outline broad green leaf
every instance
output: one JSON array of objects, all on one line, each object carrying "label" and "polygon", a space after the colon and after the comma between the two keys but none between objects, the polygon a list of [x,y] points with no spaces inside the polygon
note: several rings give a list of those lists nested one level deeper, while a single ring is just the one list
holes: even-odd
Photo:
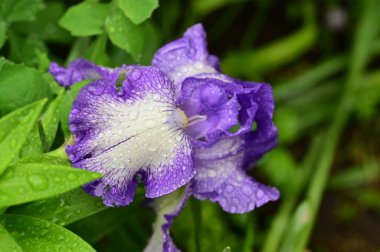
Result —
[{"label": "broad green leaf", "polygon": [[120,9],[117,9],[108,16],[105,23],[107,32],[112,43],[116,45],[131,54],[136,61],[140,61],[144,45],[144,28],[140,25],[136,25],[129,20]]},{"label": "broad green leaf", "polygon": [[119,6],[123,11],[124,13],[134,24],[139,24],[147,19],[151,16],[153,11],[159,6],[158,0],[121,0],[117,2]]},{"label": "broad green leaf", "polygon": [[21,148],[25,142],[29,134],[33,128],[40,114],[43,107],[46,102],[46,98],[42,100],[37,102],[20,109],[0,119],[0,151],[1,155],[0,164],[0,175],[7,167],[17,156]]},{"label": "broad green leaf", "polygon": [[23,252],[23,250],[22,249],[12,237],[11,235],[5,228],[1,223],[0,226],[0,251],[6,251],[19,252]]},{"label": "broad green leaf", "polygon": [[60,113],[60,118],[61,126],[66,140],[67,139],[68,139],[70,135],[69,124],[69,114],[73,103],[77,95],[81,89],[83,87],[89,83],[89,80],[86,80],[79,82],[74,85],[71,86],[69,90],[66,91],[64,97],[62,101],[59,109]]},{"label": "broad green leaf", "polygon": [[38,122],[34,127],[28,138],[21,151],[21,156],[24,157],[28,156],[41,154],[47,152],[50,148],[55,138],[59,122],[59,107],[64,95],[63,96],[63,89],[61,93],[57,97],[57,98],[48,105],[46,111],[42,115]]},{"label": "broad green leaf", "polygon": [[16,0],[18,1],[10,0],[2,0],[0,3],[0,12],[1,12],[5,15],[5,20],[9,22],[24,21],[29,21],[34,19],[38,11],[39,11],[44,8],[43,0]]},{"label": "broad green leaf", "polygon": [[100,174],[81,169],[71,167],[68,161],[59,158],[43,155],[23,159],[11,166],[7,170],[0,178],[0,207],[15,205],[45,198],[64,193],[100,177]]},{"label": "broad green leaf", "polygon": [[72,37],[69,32],[58,25],[58,21],[60,17],[62,17],[65,11],[65,3],[62,1],[45,1],[46,7],[41,11],[37,15],[35,20],[31,22],[30,21],[17,23],[12,24],[12,31],[20,35],[37,34],[40,39],[46,42],[66,43],[72,41]]},{"label": "broad green leaf", "polygon": [[47,221],[25,216],[8,214],[6,215],[0,215],[0,222],[8,231],[24,251],[67,251],[86,252],[95,251],[92,247],[75,234],[60,226]]},{"label": "broad green leaf", "polygon": [[47,98],[51,97],[50,89],[48,85],[43,78],[41,73],[35,69],[22,65],[13,64],[8,62],[5,62],[0,70],[0,78],[1,82],[0,89],[0,115],[7,113],[15,109],[26,105],[30,103],[41,99],[46,97]]},{"label": "broad green leaf", "polygon": [[0,49],[1,49],[5,42],[7,38],[6,33],[6,31],[7,27],[5,22],[0,19]]},{"label": "broad green leaf", "polygon": [[15,208],[11,213],[14,214],[26,215],[47,220],[60,225],[67,225],[74,222],[97,213],[106,209],[107,207],[103,204],[101,199],[96,197],[91,196],[83,191],[83,189],[79,188],[55,197],[35,202]]},{"label": "broad green leaf", "polygon": [[101,34],[103,31],[103,26],[110,9],[110,4],[103,4],[92,1],[86,1],[71,7],[68,10],[64,15],[59,21],[59,25],[70,31],[72,35],[77,36],[88,36]]}]

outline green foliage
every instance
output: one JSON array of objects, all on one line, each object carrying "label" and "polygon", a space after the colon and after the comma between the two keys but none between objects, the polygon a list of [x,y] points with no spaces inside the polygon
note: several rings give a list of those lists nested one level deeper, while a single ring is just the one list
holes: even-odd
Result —
[{"label": "green foliage", "polygon": [[1,11],[4,15],[4,19],[9,22],[30,21],[34,19],[38,11],[42,9],[44,6],[43,0],[20,0],[16,1],[10,0],[3,0],[0,4],[0,9]]},{"label": "green foliage", "polygon": [[84,192],[81,188],[79,188],[69,192],[47,199],[38,201],[18,207],[11,212],[15,214],[31,216],[37,218],[44,219],[62,226],[67,225],[84,218],[95,214],[106,209],[106,207],[100,198],[93,197]]},{"label": "green foliage", "polygon": [[105,24],[108,35],[110,39],[113,43],[126,51],[131,54],[136,61],[140,60],[142,56],[142,52],[144,44],[144,31],[142,25],[138,26],[131,22],[124,14],[121,10],[115,10],[111,15],[107,17]]},{"label": "green foliage", "polygon": [[[62,228],[62,227],[47,221],[26,216],[6,214],[7,215],[0,215],[0,222],[12,235],[12,237],[24,251],[58,251],[62,250],[69,251],[69,250],[81,252],[86,252],[95,251],[79,237],[66,229]],[[11,242],[7,243],[11,245]]]},{"label": "green foliage", "polygon": [[2,157],[0,161],[0,176],[7,167],[17,156],[21,148],[25,142],[29,134],[33,128],[43,107],[46,102],[46,99],[40,101],[24,107],[15,111],[0,119],[0,153],[2,153]]},{"label": "green foliage", "polygon": [[70,7],[63,17],[59,20],[59,24],[66,29],[70,31],[72,35],[77,36],[88,36],[101,34],[104,22],[108,14],[110,8],[110,4],[103,4],[92,1],[86,1],[77,5]]},{"label": "green foliage", "polygon": [[46,198],[69,191],[79,186],[101,177],[100,174],[90,172],[86,170],[72,168],[68,162],[59,158],[43,155],[41,156],[36,156],[23,159],[8,168],[6,172],[0,177],[0,207],[10,206],[23,203]]},{"label": "green foliage", "polygon": [[19,252],[23,252],[23,250],[22,249],[12,237],[2,224],[0,224],[0,250],[3,251],[10,251]]},{"label": "green foliage", "polygon": [[7,37],[6,36],[6,23],[2,20],[0,18],[0,48],[2,47],[5,42]]},{"label": "green foliage", "polygon": [[28,138],[21,151],[21,157],[41,154],[48,151],[53,143],[55,138],[58,127],[59,119],[59,107],[63,98],[63,92],[62,92],[49,104],[39,120],[34,126],[33,131],[29,134]]},{"label": "green foliage", "polygon": [[36,70],[32,68],[27,67],[23,65],[19,65],[6,62],[2,66],[0,70],[0,77],[1,81],[0,90],[0,114],[4,114],[21,107],[32,102],[39,100],[45,97],[51,97],[51,93],[48,85],[43,78],[41,73]]},{"label": "green foliage", "polygon": [[133,23],[138,24],[139,24],[149,18],[154,10],[159,6],[158,0],[119,0],[118,4],[120,8],[124,12],[125,16],[129,18]]}]

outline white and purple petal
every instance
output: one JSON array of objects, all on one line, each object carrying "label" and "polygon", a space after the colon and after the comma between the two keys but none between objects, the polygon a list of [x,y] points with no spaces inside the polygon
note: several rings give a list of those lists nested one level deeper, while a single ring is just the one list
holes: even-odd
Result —
[{"label": "white and purple petal", "polygon": [[105,79],[98,80],[84,87],[80,92],[73,105],[70,116],[70,128],[75,137],[75,144],[67,147],[67,152],[75,167],[96,171],[105,174],[103,178],[84,187],[88,192],[96,196],[102,196],[105,205],[127,205],[132,201],[136,185],[136,177],[139,173],[146,186],[146,196],[150,198],[157,197],[172,192],[189,181],[194,175],[192,156],[192,150],[189,138],[184,134],[183,127],[186,119],[183,114],[175,107],[173,82],[157,68],[136,66],[129,69],[122,87],[118,87]]},{"label": "white and purple petal", "polygon": [[244,213],[252,210],[270,201],[278,200],[279,194],[276,188],[269,187],[257,182],[252,178],[246,174],[243,168],[244,161],[247,150],[246,149],[247,144],[245,140],[239,136],[233,137],[226,137],[210,148],[200,148],[194,150],[194,160],[197,173],[192,180],[193,188],[193,195],[199,199],[210,199],[211,201],[218,202],[225,211],[232,213]]},{"label": "white and purple petal", "polygon": [[208,53],[207,46],[206,34],[202,25],[200,24],[196,24],[189,28],[184,34],[182,38],[173,41],[160,48],[156,53],[152,61],[152,65],[157,67],[166,73],[173,79],[178,91],[183,80],[188,77],[203,73],[215,73],[219,68],[219,63],[218,58]]}]

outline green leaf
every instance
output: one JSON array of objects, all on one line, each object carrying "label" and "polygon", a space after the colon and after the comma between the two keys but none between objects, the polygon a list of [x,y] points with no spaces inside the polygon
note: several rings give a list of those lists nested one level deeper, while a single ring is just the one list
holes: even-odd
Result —
[{"label": "green leaf", "polygon": [[34,19],[36,15],[39,10],[43,9],[44,5],[42,0],[16,0],[18,1],[10,0],[2,0],[0,4],[0,12],[4,13],[5,19],[5,20],[9,22],[24,21],[29,21]]},{"label": "green leaf", "polygon": [[59,107],[64,95],[62,90],[55,100],[50,103],[38,122],[34,127],[28,138],[21,151],[21,156],[24,157],[28,156],[37,155],[47,152],[50,148],[55,138],[58,127],[59,121]]},{"label": "green leaf", "polygon": [[0,178],[0,207],[14,205],[42,199],[69,191],[102,176],[100,174],[81,169],[71,167],[68,161],[59,158],[43,155],[23,159],[11,166],[7,170]]},{"label": "green leaf", "polygon": [[0,224],[0,251],[6,251],[19,252],[23,252],[22,248],[21,248],[8,232],[3,225]]},{"label": "green leaf", "polygon": [[92,247],[75,234],[60,226],[47,221],[25,216],[13,215],[0,215],[0,223],[11,233],[13,237],[23,250],[28,251],[67,251],[86,252],[95,251]]},{"label": "green leaf", "polygon": [[23,65],[19,65],[5,62],[0,70],[0,78],[1,82],[0,89],[0,115],[4,114],[33,102],[39,100],[43,98],[50,98],[51,94],[49,86],[45,81],[41,73],[35,69],[27,67]]},{"label": "green leaf", "polygon": [[67,43],[72,41],[72,37],[69,32],[58,25],[58,21],[60,17],[62,17],[65,11],[65,3],[58,1],[46,1],[46,8],[39,12],[34,21],[23,22],[12,24],[12,31],[20,35],[24,35],[37,34],[40,39],[46,42]]},{"label": "green leaf", "polygon": [[19,206],[10,213],[15,214],[25,215],[47,220],[60,225],[67,225],[74,222],[97,213],[108,208],[103,204],[101,199],[96,197],[91,196],[83,191],[83,189],[79,188],[56,197],[34,202],[27,205]]},{"label": "green leaf", "polygon": [[107,17],[105,24],[106,26],[106,30],[112,43],[126,51],[131,54],[136,61],[139,61],[141,58],[144,45],[144,29],[142,25],[138,26],[133,23],[125,16],[121,10],[117,9],[117,10]]},{"label": "green leaf", "polygon": [[64,15],[59,21],[59,25],[70,31],[72,35],[77,36],[88,36],[101,34],[104,23],[110,9],[110,4],[103,4],[91,1],[86,1],[71,7],[68,10]]},{"label": "green leaf", "polygon": [[0,164],[0,174],[4,171],[11,162],[15,159],[33,127],[39,116],[43,107],[46,102],[46,98],[42,100],[37,102],[20,109],[0,119],[0,151],[1,155]]},{"label": "green leaf", "polygon": [[6,31],[7,27],[5,22],[0,19],[0,49],[1,49],[5,42],[7,38],[6,33]]},{"label": "green leaf", "polygon": [[[147,242],[147,238],[149,235],[149,228],[145,228],[151,226],[153,219],[153,212],[149,209],[140,206],[145,203],[145,197],[143,192],[137,192],[134,202],[127,207],[109,208],[105,210],[69,225],[67,227],[75,233],[91,244],[92,244],[99,240],[107,234],[121,226],[127,227],[127,231],[129,235],[130,242],[133,243],[133,247],[138,247],[140,248],[135,250],[131,249],[131,251],[142,251]],[[103,250],[99,248],[99,251],[105,251],[108,249],[104,248]]]},{"label": "green leaf", "polygon": [[107,42],[108,38],[106,34],[104,32],[103,34],[98,36],[92,43],[86,51],[85,58],[99,65],[107,66],[110,65],[110,60],[106,52]]},{"label": "green leaf", "polygon": [[119,8],[123,10],[124,14],[135,24],[139,24],[147,19],[151,16],[153,11],[159,6],[158,0],[120,0],[121,1],[118,1]]},{"label": "green leaf", "polygon": [[75,98],[81,89],[83,87],[89,83],[89,80],[86,80],[79,82],[74,85],[71,86],[69,90],[66,91],[64,97],[62,101],[59,109],[60,113],[60,118],[61,126],[66,140],[67,139],[68,139],[70,135],[69,124],[69,115],[72,105],[72,104],[75,99]]},{"label": "green leaf", "polygon": [[34,34],[29,34],[23,37],[19,36],[14,33],[9,33],[9,38],[10,50],[9,59],[17,63],[23,63],[29,66],[37,67],[38,61],[37,54],[42,53],[46,53],[47,49],[43,41],[39,37]]}]

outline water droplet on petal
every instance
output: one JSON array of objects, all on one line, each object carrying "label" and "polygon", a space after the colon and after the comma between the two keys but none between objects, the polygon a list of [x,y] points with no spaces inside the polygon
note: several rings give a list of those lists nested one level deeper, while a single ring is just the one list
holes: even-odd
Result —
[{"label": "water droplet on petal", "polygon": [[128,74],[128,78],[133,81],[134,81],[138,80],[141,76],[141,73],[139,69],[134,69]]},{"label": "water droplet on petal", "polygon": [[258,200],[259,198],[259,200],[263,198],[264,194],[265,193],[261,190],[258,190],[256,194],[257,198]]},{"label": "water droplet on petal", "polygon": [[131,120],[136,120],[137,119],[139,114],[138,111],[133,110],[128,114],[128,118]]},{"label": "water droplet on petal", "polygon": [[216,176],[216,172],[213,170],[209,170],[207,173],[209,177],[215,177]]},{"label": "water droplet on petal", "polygon": [[150,150],[148,151],[154,152],[158,149],[158,145],[154,144],[150,144],[152,145],[149,145],[148,149]]},{"label": "water droplet on petal", "polygon": [[100,86],[94,87],[96,86],[90,86],[88,89],[89,92],[94,95],[101,95],[103,92],[103,88]]},{"label": "water droplet on petal", "polygon": [[80,112],[80,110],[75,108],[73,109],[72,109],[71,113],[74,114],[79,114]]},{"label": "water droplet on petal", "polygon": [[71,124],[69,127],[70,131],[74,132],[77,131],[77,126],[75,124]]}]

